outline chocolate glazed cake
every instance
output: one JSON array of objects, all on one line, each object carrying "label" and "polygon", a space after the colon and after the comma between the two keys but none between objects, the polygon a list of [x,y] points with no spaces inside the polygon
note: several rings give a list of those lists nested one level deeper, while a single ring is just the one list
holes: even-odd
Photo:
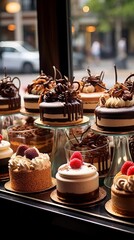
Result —
[{"label": "chocolate glazed cake", "polygon": [[118,83],[116,78],[116,83],[112,88],[107,91],[105,91],[103,95],[100,98],[98,106],[95,109],[95,122],[98,128],[105,131],[125,132],[126,131],[134,131],[134,82],[132,79],[133,76],[134,78],[134,74],[131,74],[125,81],[124,83]]},{"label": "chocolate glazed cake", "polygon": [[[58,123],[69,123],[67,122],[76,123],[82,121],[83,117],[83,104],[81,100],[77,98],[77,92],[80,86],[78,82],[74,82],[72,83],[68,81],[63,79],[62,81],[57,83],[55,88],[51,91],[47,93],[46,94],[42,101],[39,105],[40,111],[40,119],[43,121],[53,123],[57,122]],[[74,88],[74,83],[77,84],[77,89]]]},{"label": "chocolate glazed cake", "polygon": [[[19,93],[20,87],[20,79],[18,77],[14,77],[12,80],[11,77],[5,75],[5,77],[4,78],[0,80],[0,112],[3,112],[19,110],[21,106],[21,98]],[[19,86],[16,86],[17,85]]]}]

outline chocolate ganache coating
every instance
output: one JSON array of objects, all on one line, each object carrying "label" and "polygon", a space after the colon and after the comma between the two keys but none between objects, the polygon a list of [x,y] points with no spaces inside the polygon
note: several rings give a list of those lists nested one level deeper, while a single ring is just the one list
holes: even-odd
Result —
[{"label": "chocolate ganache coating", "polygon": [[[16,96],[19,95],[20,83],[20,79],[18,77],[14,77],[12,80],[10,76],[6,76],[0,80],[0,94],[2,97],[6,97],[11,98]],[[17,87],[14,82],[16,80],[16,78],[19,84],[19,86]]]}]

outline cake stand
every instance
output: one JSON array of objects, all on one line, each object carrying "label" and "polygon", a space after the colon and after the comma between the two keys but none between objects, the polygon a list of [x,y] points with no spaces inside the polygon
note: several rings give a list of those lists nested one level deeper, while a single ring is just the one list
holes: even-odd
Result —
[{"label": "cake stand", "polygon": [[114,148],[112,158],[111,165],[107,174],[105,178],[104,179],[104,184],[107,188],[111,188],[113,181],[114,176],[120,171],[121,167],[125,161],[129,160],[132,161],[132,159],[129,147],[129,142],[128,138],[129,136],[134,134],[134,130],[129,132],[115,132],[103,131],[99,129],[96,125],[95,123],[91,128],[95,133],[103,134],[109,136],[113,136],[113,144]]},{"label": "cake stand", "polygon": [[46,123],[41,121],[40,118],[37,118],[34,122],[35,126],[37,126],[43,128],[52,129],[54,132],[54,138],[53,142],[52,151],[50,155],[50,157],[52,165],[52,176],[55,177],[57,171],[59,166],[67,162],[65,154],[64,146],[67,140],[68,131],[70,128],[74,128],[80,126],[78,127],[85,126],[87,123],[89,126],[90,121],[89,117],[85,116],[84,116],[82,121],[76,124],[72,125],[65,125],[61,123],[61,126],[60,124],[56,125],[50,125]]}]

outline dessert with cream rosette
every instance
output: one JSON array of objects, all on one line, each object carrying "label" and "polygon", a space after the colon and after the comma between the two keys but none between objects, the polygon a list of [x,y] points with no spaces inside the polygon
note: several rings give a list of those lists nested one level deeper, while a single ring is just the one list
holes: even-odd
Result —
[{"label": "dessert with cream rosette", "polygon": [[13,153],[13,151],[10,146],[10,142],[9,142],[5,140],[3,140],[3,138],[1,134],[0,135],[0,175],[3,174],[8,173],[8,162]]},{"label": "dessert with cream rosette", "polygon": [[87,202],[91,201],[95,199],[99,196],[99,175],[95,166],[89,163],[87,163],[83,162],[83,159],[81,154],[79,151],[75,151],[70,158],[70,161],[66,164],[61,165],[58,169],[57,173],[56,174],[56,178],[57,186],[56,184],[57,197],[62,201],[68,202],[71,203],[80,203]]},{"label": "dessert with cream rosette", "polygon": [[121,132],[134,130],[134,81],[131,79],[134,75],[134,74],[131,74],[125,81],[124,83],[118,83],[116,79],[116,84],[110,89],[104,92],[102,96],[100,98],[98,106],[95,109],[95,122],[97,126],[98,127],[102,130],[111,131],[116,131]]},{"label": "dessert with cream rosette", "polygon": [[20,79],[17,77],[12,78],[9,76],[5,74],[5,78],[4,76],[0,81],[0,113],[10,113],[15,112],[20,110],[21,104],[21,99],[19,91],[20,91]]},{"label": "dessert with cream rosette", "polygon": [[26,92],[24,96],[24,107],[27,112],[39,113],[39,109],[40,95],[43,94],[44,94],[55,86],[55,82],[51,76],[48,76],[41,71],[41,73],[35,80],[34,79],[30,85],[29,83],[26,89]]},{"label": "dessert with cream rosette", "polygon": [[55,125],[67,124],[65,125],[72,124],[76,124],[83,121],[83,104],[81,100],[77,97],[78,91],[80,86],[78,82],[72,81],[70,81],[66,78],[62,79],[59,79],[60,80],[56,81],[56,85],[54,89],[53,90],[48,92],[44,95],[42,97],[40,105],[39,103],[40,115],[40,120],[48,124]]},{"label": "dessert with cream rosette", "polygon": [[48,154],[44,153],[40,153],[37,148],[33,147],[29,147],[26,145],[20,145],[17,150],[11,157],[8,163],[10,182],[11,189],[15,191],[29,193],[33,192],[37,192],[45,190],[51,187],[52,185],[51,168],[51,164],[50,159]]},{"label": "dessert with cream rosette", "polygon": [[134,217],[134,163],[131,161],[126,161],[122,166],[120,172],[119,172],[115,175],[111,189],[111,200],[112,208],[114,212],[121,215],[130,216]]},{"label": "dessert with cream rosette", "polygon": [[84,77],[79,81],[80,85],[79,96],[78,94],[79,98],[83,101],[83,111],[89,113],[93,113],[95,108],[97,105],[100,97],[106,88],[105,83],[103,81],[104,76],[104,72],[103,71],[99,74],[101,75],[92,75],[90,70],[88,69],[87,68],[88,76]]}]

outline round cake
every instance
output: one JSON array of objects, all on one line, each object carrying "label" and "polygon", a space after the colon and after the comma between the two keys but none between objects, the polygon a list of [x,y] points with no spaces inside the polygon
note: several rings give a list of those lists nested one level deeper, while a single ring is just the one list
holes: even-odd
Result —
[{"label": "round cake", "polygon": [[[133,131],[134,129],[134,83],[132,80],[128,80],[123,83],[118,83],[117,81],[113,88],[109,89],[109,90],[104,92],[102,96],[100,98],[98,106],[95,109],[95,121],[96,125],[100,130],[109,131],[121,132],[128,131]],[[132,75],[128,76],[131,77]]]},{"label": "round cake", "polygon": [[8,138],[10,142],[12,148],[15,153],[17,149],[20,144],[25,144],[31,147],[34,146],[41,152],[44,153],[51,153],[53,144],[53,131],[49,129],[45,129],[37,127],[34,124],[34,120],[36,120],[32,117],[28,117],[20,124],[18,124],[8,127],[7,133],[8,131]]},{"label": "round cake", "polygon": [[56,180],[57,184],[56,185],[57,197],[62,201],[68,202],[71,203],[79,203],[88,202],[92,200],[95,200],[99,195],[99,175],[97,171],[96,167],[89,163],[84,163],[82,159],[82,154],[81,156],[79,152],[77,152],[73,154],[71,159],[70,159],[69,163],[61,165],[58,169],[57,173],[56,174]]},{"label": "round cake", "polygon": [[3,174],[8,173],[8,162],[13,153],[13,151],[10,147],[10,143],[8,141],[4,140],[2,140],[2,136],[0,133],[0,175]]},{"label": "round cake", "polygon": [[29,83],[26,89],[26,92],[23,98],[24,98],[24,110],[25,108],[26,112],[35,113],[39,113],[39,109],[40,97],[41,94],[44,94],[55,86],[55,82],[52,78],[51,76],[48,76],[43,73],[43,71],[41,71],[41,73],[30,85]]},{"label": "round cake", "polygon": [[19,93],[20,89],[20,79],[17,77],[12,78],[9,76],[5,75],[5,77],[0,80],[0,113],[4,113],[3,114],[8,112],[10,113],[15,112],[20,110],[21,104],[21,98]]},{"label": "round cake", "polygon": [[61,81],[57,83],[55,89],[54,87],[53,91],[47,92],[45,96],[44,95],[41,101],[43,101],[39,104],[40,114],[40,120],[48,124],[55,125],[70,124],[75,124],[83,121],[83,105],[82,100],[78,99],[77,95],[80,84],[77,82],[78,87],[76,88],[78,89],[74,89],[74,83],[76,84],[76,82],[75,82],[71,83],[71,82],[67,80],[61,79]]},{"label": "round cake", "polygon": [[97,105],[99,101],[99,99],[102,94],[106,89],[105,83],[103,81],[104,75],[103,71],[99,74],[101,75],[91,75],[91,71],[88,69],[87,68],[88,74],[88,76],[87,77],[83,77],[79,82],[80,84],[79,97],[83,102],[83,112],[86,113],[94,113],[94,110]]},{"label": "round cake", "polygon": [[131,161],[126,161],[122,166],[120,172],[119,172],[115,175],[111,189],[111,198],[112,210],[116,213],[121,215],[134,217],[134,163]]},{"label": "round cake", "polygon": [[44,153],[40,153],[37,148],[33,147],[29,147],[25,145],[20,145],[17,150],[11,157],[8,163],[10,182],[11,189],[15,191],[28,193],[35,192],[43,191],[51,187],[52,185],[51,168],[51,164],[50,159],[48,154]]}]

